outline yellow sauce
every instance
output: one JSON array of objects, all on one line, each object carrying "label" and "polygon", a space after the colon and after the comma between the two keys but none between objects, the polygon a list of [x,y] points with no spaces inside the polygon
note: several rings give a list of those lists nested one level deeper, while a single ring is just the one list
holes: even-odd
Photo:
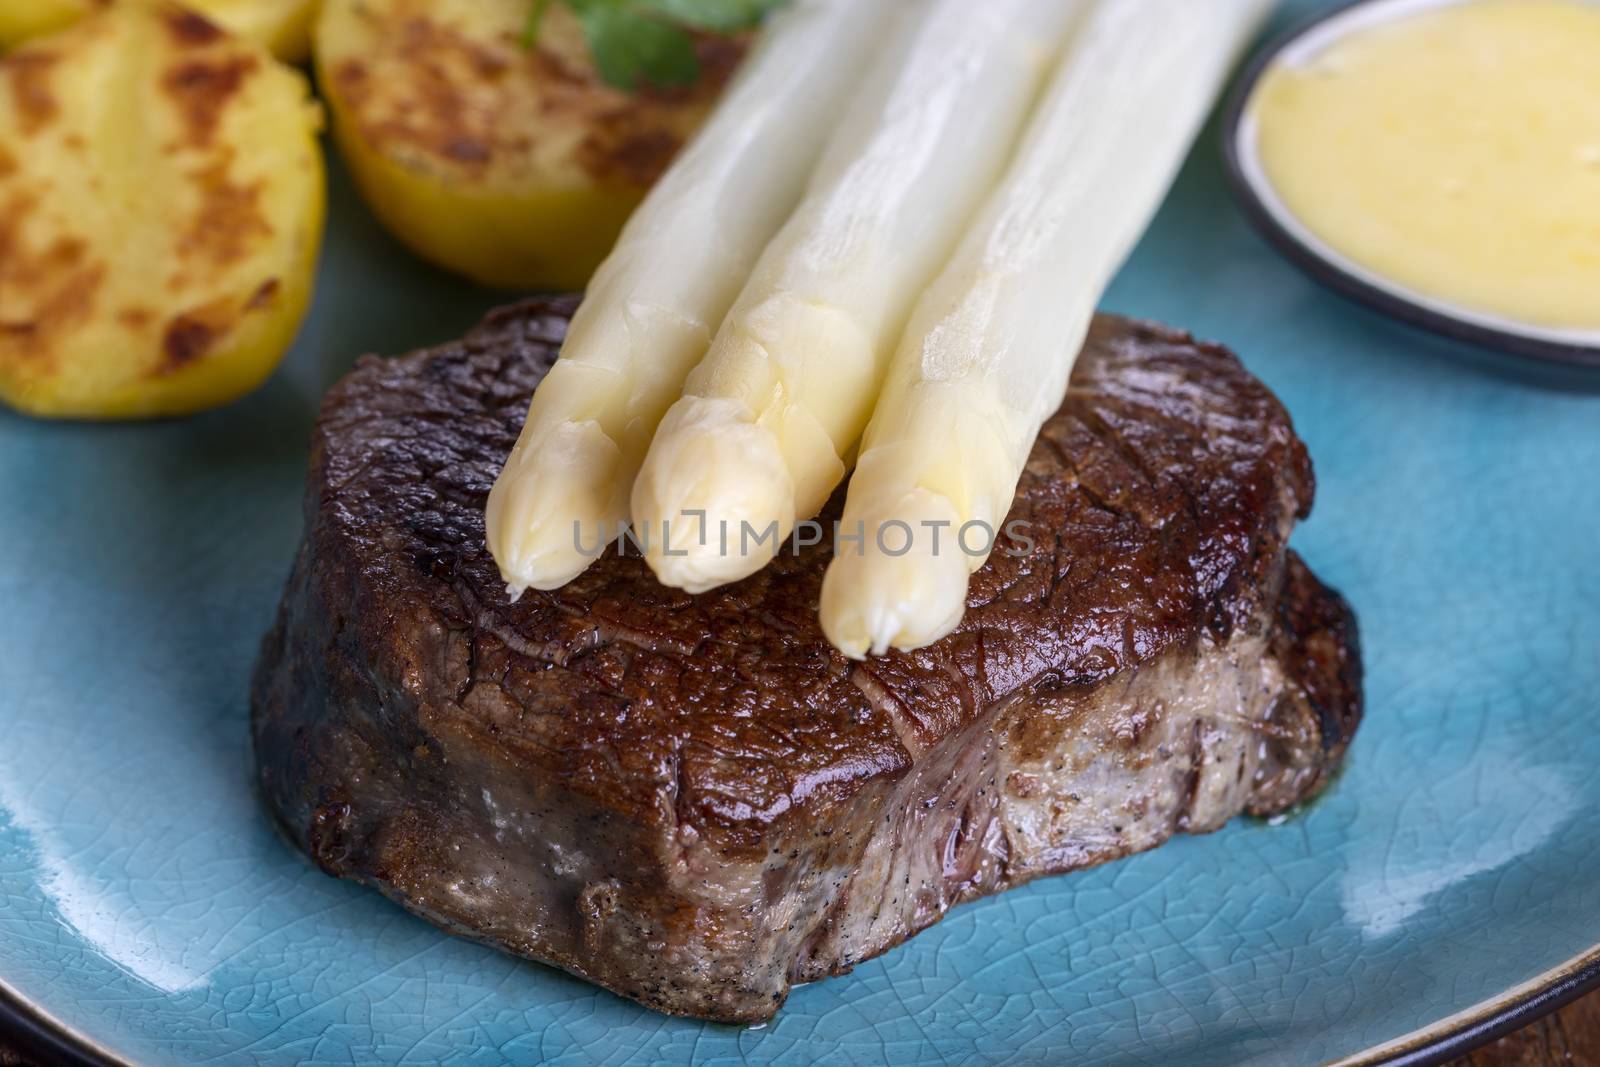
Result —
[{"label": "yellow sauce", "polygon": [[1308,57],[1280,59],[1265,76],[1252,102],[1262,168],[1285,207],[1312,233],[1349,260],[1418,294],[1459,307],[1546,328],[1600,329],[1600,3],[1592,0],[1467,0],[1356,29]]}]

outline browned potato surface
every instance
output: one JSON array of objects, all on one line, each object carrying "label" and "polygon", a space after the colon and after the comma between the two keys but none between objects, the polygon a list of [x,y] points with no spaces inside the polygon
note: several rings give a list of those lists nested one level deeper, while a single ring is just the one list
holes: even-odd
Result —
[{"label": "browned potato surface", "polygon": [[[298,63],[309,54],[309,34],[316,8],[316,0],[185,0],[189,7],[232,32],[267,45],[282,59]],[[93,12],[104,8],[116,0],[0,0],[0,51],[25,41],[63,28]]]},{"label": "browned potato surface", "polygon": [[325,208],[318,111],[302,75],[278,63],[263,46],[234,37],[191,11],[159,0],[126,0],[55,35],[41,38],[0,59],[0,399],[26,412],[50,416],[123,417],[180,414],[224,403],[259,385],[288,347],[308,304]]},{"label": "browned potato surface", "polygon": [[693,88],[632,94],[606,85],[596,71],[578,25],[561,4],[549,6],[536,48],[524,43],[530,0],[327,0],[316,31],[315,50],[320,86],[329,104],[342,152],[376,214],[395,234],[429,260],[490,285],[528,289],[569,289],[583,286],[639,200],[705,116],[743,52],[743,41],[712,37],[700,42],[704,78]]}]

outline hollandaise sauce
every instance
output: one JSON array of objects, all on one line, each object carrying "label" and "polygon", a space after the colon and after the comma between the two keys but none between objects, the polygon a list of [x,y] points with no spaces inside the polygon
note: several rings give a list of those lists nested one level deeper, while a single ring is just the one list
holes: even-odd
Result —
[{"label": "hollandaise sauce", "polygon": [[1259,84],[1246,117],[1254,126],[1259,165],[1282,206],[1317,239],[1362,269],[1436,303],[1536,327],[1584,331],[1600,329],[1600,0],[1458,0],[1452,3],[1374,4],[1370,17],[1339,33],[1310,34],[1280,54]]}]

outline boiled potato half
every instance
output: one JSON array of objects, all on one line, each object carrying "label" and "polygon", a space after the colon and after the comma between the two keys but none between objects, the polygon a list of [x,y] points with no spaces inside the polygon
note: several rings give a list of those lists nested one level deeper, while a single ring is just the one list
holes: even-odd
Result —
[{"label": "boiled potato half", "polygon": [[[290,62],[299,62],[309,55],[310,30],[316,9],[316,0],[186,0],[187,6],[232,32],[267,45],[281,58]],[[92,12],[102,9],[119,0],[0,0],[0,51],[30,39],[63,28]]]},{"label": "boiled potato half", "polygon": [[318,133],[320,114],[302,74],[278,63],[264,47],[232,36],[192,12],[160,0],[126,0],[0,59],[0,398],[23,411],[48,416],[129,417],[187,413],[225,403],[260,384],[290,344],[309,302],[324,213],[324,175]]},{"label": "boiled potato half", "polygon": [[602,82],[575,19],[559,3],[548,6],[536,46],[524,42],[531,0],[325,0],[314,39],[315,65],[344,157],[375,213],[397,236],[427,259],[486,284],[517,289],[580,289],[613,243],[629,213],[706,114],[743,51],[742,41],[708,38],[700,44],[704,76],[694,88],[633,94]]},{"label": "boiled potato half", "polygon": [[8,49],[30,38],[53,32],[69,25],[101,5],[97,0],[5,0],[0,6],[0,50]]}]

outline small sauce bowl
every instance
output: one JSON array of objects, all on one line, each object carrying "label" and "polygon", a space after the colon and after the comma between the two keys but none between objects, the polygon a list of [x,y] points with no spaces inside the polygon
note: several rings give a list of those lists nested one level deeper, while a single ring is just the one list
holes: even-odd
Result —
[{"label": "small sauce bowl", "polygon": [[1320,238],[1290,209],[1274,187],[1262,161],[1255,106],[1265,76],[1280,62],[1299,64],[1351,34],[1403,18],[1473,0],[1358,0],[1305,21],[1276,40],[1251,62],[1225,109],[1223,150],[1230,182],[1245,212],[1273,245],[1314,279],[1339,292],[1391,316],[1442,335],[1534,359],[1600,368],[1600,330],[1559,328],[1524,322],[1453,303],[1416,291],[1357,262]]}]

